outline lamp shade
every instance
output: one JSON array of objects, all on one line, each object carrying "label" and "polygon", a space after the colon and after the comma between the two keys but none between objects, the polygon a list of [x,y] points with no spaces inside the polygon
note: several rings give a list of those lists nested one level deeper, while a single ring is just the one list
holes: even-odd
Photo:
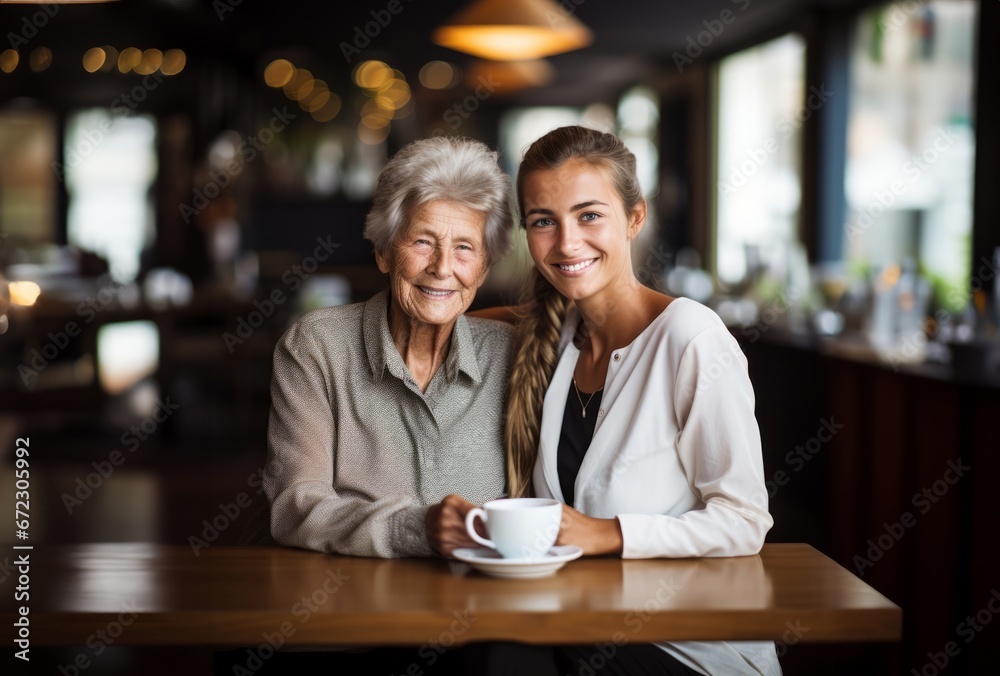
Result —
[{"label": "lamp shade", "polygon": [[568,11],[551,0],[476,0],[434,32],[433,39],[437,44],[486,59],[497,60],[528,60],[574,50],[590,45],[593,38],[592,32]]},{"label": "lamp shade", "polygon": [[529,88],[542,86],[549,83],[555,77],[555,70],[552,65],[543,59],[522,61],[490,61],[478,60],[468,65],[466,81],[469,86],[473,88],[485,81],[499,94],[505,94]]}]

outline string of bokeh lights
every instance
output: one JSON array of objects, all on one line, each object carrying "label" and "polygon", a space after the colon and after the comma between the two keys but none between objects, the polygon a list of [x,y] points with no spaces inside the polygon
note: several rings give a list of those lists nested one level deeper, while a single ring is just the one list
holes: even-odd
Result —
[{"label": "string of bokeh lights", "polygon": [[[392,121],[406,117],[414,112],[412,90],[404,74],[381,61],[369,60],[358,64],[352,72],[352,81],[361,91],[357,104],[359,119],[357,134],[363,142],[374,145],[384,142],[388,136]],[[270,87],[282,90],[286,97],[295,102],[317,122],[324,123],[335,119],[343,109],[343,98],[307,69],[297,67],[288,59],[280,58],[270,62],[263,71],[264,82]],[[82,67],[88,73],[110,73],[116,71],[122,74],[152,75],[158,72],[166,76],[178,75],[187,65],[187,56],[182,49],[141,49],[130,47],[119,50],[109,45],[88,49],[82,56]],[[419,79],[424,88],[437,90],[450,89],[458,85],[462,78],[461,70],[455,65],[442,61],[430,61],[419,71]],[[52,51],[45,47],[37,47],[29,54],[27,66],[35,73],[47,71],[53,62]],[[0,72],[13,73],[21,64],[22,59],[18,50],[8,49],[0,53]]]},{"label": "string of bokeh lights", "polygon": [[[185,52],[180,49],[169,49],[164,52],[155,48],[143,50],[133,47],[128,47],[120,51],[109,45],[87,49],[82,58],[82,65],[85,71],[90,73],[118,71],[123,74],[133,72],[140,75],[152,75],[158,71],[164,75],[171,76],[179,74],[186,66],[187,58]],[[33,49],[28,59],[28,67],[35,73],[45,72],[52,65],[53,57],[51,50],[43,46]],[[18,50],[8,49],[0,53],[0,72],[13,73],[22,61]]]}]

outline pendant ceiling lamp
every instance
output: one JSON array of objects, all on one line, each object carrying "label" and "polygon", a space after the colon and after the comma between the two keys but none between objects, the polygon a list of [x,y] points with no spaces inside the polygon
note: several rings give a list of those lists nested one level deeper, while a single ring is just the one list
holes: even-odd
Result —
[{"label": "pendant ceiling lamp", "polygon": [[436,30],[433,36],[434,43],[459,51],[492,60],[518,60],[533,59],[583,48],[592,43],[593,33],[566,9],[552,0],[475,0],[472,4],[457,13],[447,23]]},{"label": "pendant ceiling lamp", "polygon": [[505,94],[529,88],[539,87],[548,84],[555,76],[555,69],[550,63],[543,59],[534,60],[502,61],[477,60],[467,66],[467,76],[466,81],[470,88],[474,88],[485,82],[498,94]]}]

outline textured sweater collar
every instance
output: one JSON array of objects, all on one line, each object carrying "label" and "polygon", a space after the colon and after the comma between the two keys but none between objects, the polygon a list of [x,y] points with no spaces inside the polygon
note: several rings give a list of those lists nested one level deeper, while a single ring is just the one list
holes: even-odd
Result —
[{"label": "textured sweater collar", "polygon": [[[396,347],[388,324],[389,290],[383,290],[364,304],[363,316],[364,344],[372,373],[376,382],[381,382],[386,370],[401,380],[413,380],[411,375]],[[460,372],[464,373],[476,383],[480,383],[482,377],[468,321],[462,314],[457,320],[453,329],[448,352],[444,362],[445,375],[448,382],[453,382]]]}]

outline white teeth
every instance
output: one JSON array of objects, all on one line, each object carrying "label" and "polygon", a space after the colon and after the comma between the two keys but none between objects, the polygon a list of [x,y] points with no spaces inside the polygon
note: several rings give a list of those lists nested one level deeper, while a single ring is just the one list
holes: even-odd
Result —
[{"label": "white teeth", "polygon": [[592,259],[590,260],[579,263],[572,265],[564,265],[558,264],[559,268],[565,271],[578,271],[586,268],[590,266],[597,259]]},{"label": "white teeth", "polygon": [[423,292],[433,296],[437,296],[441,297],[449,295],[453,291],[448,290],[442,291],[432,290],[425,287],[420,287]]}]

